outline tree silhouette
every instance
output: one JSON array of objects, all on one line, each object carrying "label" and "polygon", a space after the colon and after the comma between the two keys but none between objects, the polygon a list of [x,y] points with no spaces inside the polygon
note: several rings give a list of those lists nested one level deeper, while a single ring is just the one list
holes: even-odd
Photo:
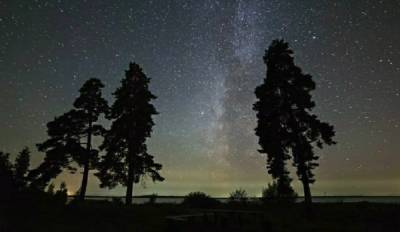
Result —
[{"label": "tree silhouette", "polygon": [[13,193],[16,189],[15,183],[13,179],[13,166],[11,162],[9,160],[9,153],[5,153],[1,151],[0,152],[0,185],[2,189],[0,192],[0,203],[2,203],[7,202],[12,195]]},{"label": "tree silhouette", "polygon": [[103,98],[101,90],[104,86],[99,79],[92,78],[85,83],[80,90],[80,96],[75,100],[74,105],[75,108],[84,113],[84,126],[83,133],[86,134],[86,155],[82,157],[84,159],[79,159],[79,163],[81,163],[84,168],[82,181],[79,193],[80,195],[80,199],[84,199],[86,192],[87,185],[90,166],[94,166],[98,159],[98,151],[92,148],[92,135],[101,135],[105,130],[100,124],[93,124],[98,121],[99,116],[108,112],[108,105],[107,101]]},{"label": "tree silhouette", "polygon": [[59,189],[54,193],[55,200],[62,205],[64,205],[67,201],[68,196],[68,192],[67,187],[65,182],[61,182]]},{"label": "tree silhouette", "polygon": [[54,195],[55,193],[55,185],[52,183],[48,185],[47,190],[46,192],[50,195]]},{"label": "tree silhouette", "polygon": [[29,171],[30,161],[30,152],[29,150],[26,146],[18,155],[15,160],[14,169],[14,176],[16,184],[20,190],[21,189],[26,188],[28,184],[28,178],[27,176]]},{"label": "tree silhouette", "polygon": [[104,86],[99,79],[92,78],[85,82],[80,91],[80,96],[74,101],[74,109],[56,118],[47,124],[47,133],[50,138],[43,143],[37,145],[39,151],[46,152],[44,161],[32,174],[35,178],[34,185],[44,188],[50,180],[60,174],[62,170],[66,168],[74,173],[76,169],[72,164],[74,163],[83,168],[83,172],[82,181],[79,193],[79,197],[82,201],[85,196],[88,180],[89,170],[95,168],[98,161],[98,150],[92,148],[92,137],[102,135],[105,130],[101,125],[96,124],[101,114],[105,114],[108,110],[107,102],[102,96],[101,90]]},{"label": "tree silhouette", "polygon": [[2,186],[2,191],[0,191],[0,204],[8,204],[12,201],[16,199],[22,193],[27,192],[30,181],[28,177],[29,173],[30,159],[30,152],[26,146],[17,156],[14,163],[9,160],[10,154],[0,151],[0,186]]},{"label": "tree silhouette", "polygon": [[162,165],[154,162],[153,156],[147,153],[146,139],[150,137],[154,123],[151,116],[158,113],[150,102],[156,98],[148,89],[148,85],[150,80],[143,72],[139,65],[135,63],[129,63],[129,69],[125,73],[125,77],[121,82],[122,86],[117,89],[114,94],[116,99],[111,108],[108,118],[112,120],[112,124],[110,129],[107,133],[102,147],[106,152],[100,163],[97,175],[101,181],[101,187],[105,187],[114,188],[118,183],[127,187],[126,196],[126,204],[131,204],[133,192],[133,184],[138,183],[143,176],[147,175],[151,177],[153,181],[162,181],[165,179],[157,172],[161,169]]},{"label": "tree silhouette", "polygon": [[256,88],[255,93],[258,100],[254,105],[254,109],[257,111],[258,125],[256,129],[256,133],[259,137],[259,143],[262,149],[259,151],[268,154],[268,169],[274,178],[278,178],[278,189],[281,178],[286,179],[288,174],[285,167],[285,161],[289,159],[291,154],[293,158],[293,163],[297,170],[297,174],[303,185],[306,206],[310,209],[312,200],[311,193],[309,185],[315,181],[312,169],[318,166],[317,161],[318,157],[313,150],[315,146],[322,148],[324,144],[329,145],[336,144],[332,139],[335,133],[333,127],[327,123],[321,122],[311,111],[315,104],[311,98],[311,91],[315,89],[315,83],[312,79],[311,75],[303,74],[302,70],[294,64],[293,53],[289,48],[287,43],[282,40],[274,40],[266,52],[264,57],[264,61],[267,67],[267,74],[263,84]]},{"label": "tree silhouette", "polygon": [[297,197],[297,194],[293,189],[291,195],[288,194],[283,196],[278,196],[278,185],[276,181],[271,182],[273,183],[268,183],[267,187],[262,189],[262,195],[261,199],[263,203],[276,202],[286,203],[291,202],[295,202],[295,201]]},{"label": "tree silhouette", "polygon": [[254,110],[257,111],[258,124],[255,130],[258,137],[261,148],[258,152],[267,154],[267,167],[268,173],[272,175],[273,179],[277,179],[277,199],[291,194],[293,191],[290,185],[291,181],[286,166],[286,162],[290,157],[288,149],[289,140],[285,125],[280,122],[285,119],[282,116],[284,104],[281,91],[281,81],[282,83],[285,75],[279,72],[279,67],[275,67],[270,64],[268,54],[273,51],[274,48],[272,44],[264,57],[264,61],[267,66],[267,75],[264,81],[264,83],[256,88],[255,93],[258,100],[254,105]]},{"label": "tree silhouette", "polygon": [[30,177],[32,180],[31,186],[43,190],[47,185],[49,181],[57,176],[66,168],[72,172],[76,172],[76,168],[72,164],[73,158],[83,156],[85,152],[84,148],[81,146],[80,139],[82,134],[83,122],[81,119],[83,116],[83,112],[72,110],[56,118],[47,124],[47,133],[49,137],[45,142],[37,145],[38,150],[46,153],[43,162],[35,169],[30,172]]},{"label": "tree silhouette", "polygon": [[240,188],[230,193],[229,200],[230,203],[247,203],[248,199],[248,194],[246,190],[241,188]]}]

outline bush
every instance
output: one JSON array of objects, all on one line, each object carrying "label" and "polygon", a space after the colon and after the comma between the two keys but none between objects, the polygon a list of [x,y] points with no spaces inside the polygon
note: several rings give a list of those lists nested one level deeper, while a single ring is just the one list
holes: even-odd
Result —
[{"label": "bush", "polygon": [[276,181],[272,181],[274,182],[268,184],[267,188],[264,188],[262,191],[262,195],[261,199],[263,203],[274,202],[284,202],[291,203],[295,202],[296,198],[297,198],[297,194],[293,189],[291,186],[288,192],[280,196],[278,194],[278,185]]},{"label": "bush", "polygon": [[277,197],[278,196],[277,185],[277,184],[274,180],[271,185],[269,182],[267,188],[263,188],[262,193],[262,199],[264,200],[273,199]]},{"label": "bush", "polygon": [[186,195],[182,204],[183,204],[190,207],[203,208],[208,208],[217,206],[219,203],[217,200],[202,192],[192,192],[187,195]]},{"label": "bush", "polygon": [[248,199],[248,195],[246,191],[246,190],[240,188],[230,193],[229,202],[232,203],[247,203]]}]

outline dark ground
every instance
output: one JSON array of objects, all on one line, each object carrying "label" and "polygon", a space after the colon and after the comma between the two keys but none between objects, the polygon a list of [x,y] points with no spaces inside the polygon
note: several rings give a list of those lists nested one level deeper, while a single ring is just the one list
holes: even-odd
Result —
[{"label": "dark ground", "polygon": [[370,231],[385,232],[400,232],[400,205],[396,204],[354,203],[314,204],[314,216],[307,218],[302,204],[284,205],[271,204],[266,206],[254,205],[221,205],[215,208],[219,211],[235,210],[263,212],[261,217],[257,214],[237,214],[217,213],[217,222],[212,216],[207,219],[203,217],[192,218],[190,223],[186,222],[183,229],[169,227],[166,217],[176,215],[189,215],[198,214],[205,211],[190,208],[175,204],[146,204],[127,207],[119,204],[106,202],[87,202],[83,204],[53,207],[39,206],[29,207],[22,211],[16,208],[10,209],[2,217],[0,231],[55,231],[59,232],[70,231],[78,232],[105,231],[122,232],[127,231],[154,232],[177,231],[261,231],[321,231],[326,232],[333,231],[366,232]]}]

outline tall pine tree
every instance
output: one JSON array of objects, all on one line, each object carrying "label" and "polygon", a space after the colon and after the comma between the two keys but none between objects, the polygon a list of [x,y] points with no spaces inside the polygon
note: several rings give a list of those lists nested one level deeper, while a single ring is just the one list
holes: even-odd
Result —
[{"label": "tall pine tree", "polygon": [[85,82],[80,91],[80,95],[74,102],[74,109],[53,120],[47,124],[47,133],[50,138],[44,142],[38,145],[38,150],[46,153],[44,161],[37,169],[32,172],[33,178],[35,181],[33,184],[43,189],[51,179],[54,178],[66,168],[74,172],[76,169],[73,164],[78,164],[78,166],[83,167],[83,173],[81,185],[79,192],[79,197],[82,201],[85,196],[88,180],[89,170],[95,168],[98,161],[98,150],[92,148],[92,137],[102,135],[105,129],[97,122],[101,114],[107,113],[108,107],[106,100],[102,96],[101,90],[104,86],[99,79],[93,78]]},{"label": "tall pine tree", "polygon": [[129,69],[125,73],[125,77],[121,82],[122,86],[117,89],[114,94],[116,99],[111,108],[108,118],[112,120],[112,124],[110,129],[107,133],[102,147],[106,152],[101,161],[99,171],[96,175],[100,178],[102,187],[114,188],[117,184],[121,184],[127,187],[126,194],[126,205],[132,204],[133,188],[134,183],[138,183],[143,176],[147,175],[151,177],[153,181],[162,181],[165,179],[157,172],[162,168],[161,164],[155,163],[152,156],[147,153],[146,139],[150,137],[154,124],[152,116],[158,114],[154,107],[150,101],[156,98],[150,91],[148,86],[150,79],[143,72],[139,65],[135,63],[129,63]]},{"label": "tall pine tree", "polygon": [[83,116],[84,124],[82,137],[86,137],[86,154],[82,157],[75,157],[83,167],[83,176],[81,186],[79,192],[81,201],[85,197],[88,181],[89,169],[95,166],[98,160],[98,152],[96,149],[92,149],[92,136],[102,135],[105,130],[100,124],[95,124],[98,120],[100,115],[108,113],[108,104],[104,97],[103,99],[101,89],[105,87],[99,79],[92,78],[85,82],[80,90],[80,96],[76,99],[74,103],[74,107],[79,111],[83,112],[84,118]]},{"label": "tall pine tree", "polygon": [[294,165],[297,169],[297,174],[303,185],[306,206],[310,209],[312,201],[310,188],[309,185],[315,181],[312,169],[318,166],[317,161],[318,157],[313,150],[315,146],[322,148],[324,144],[329,145],[335,144],[333,138],[335,133],[333,127],[327,123],[321,122],[311,111],[315,105],[311,98],[311,91],[315,89],[315,83],[310,75],[304,74],[301,69],[294,64],[293,53],[289,48],[287,43],[282,40],[274,40],[267,51],[264,57],[264,61],[267,67],[267,74],[263,84],[256,88],[255,93],[258,100],[254,105],[254,109],[257,111],[258,125],[256,129],[256,135],[259,136],[260,152],[268,154],[268,171],[276,178],[280,181],[288,178],[285,165],[285,161],[292,157]]},{"label": "tall pine tree", "polygon": [[280,198],[292,195],[293,191],[290,184],[292,182],[286,167],[286,163],[290,158],[288,144],[289,144],[287,131],[284,124],[280,123],[284,118],[282,108],[284,104],[280,88],[281,82],[283,82],[284,75],[281,74],[269,64],[267,55],[271,52],[273,52],[274,47],[272,45],[264,57],[264,61],[267,66],[267,74],[263,84],[256,88],[255,93],[258,100],[254,105],[254,110],[257,111],[258,124],[255,130],[258,137],[261,148],[258,152],[267,154],[267,169],[272,178],[277,180],[277,197]]}]

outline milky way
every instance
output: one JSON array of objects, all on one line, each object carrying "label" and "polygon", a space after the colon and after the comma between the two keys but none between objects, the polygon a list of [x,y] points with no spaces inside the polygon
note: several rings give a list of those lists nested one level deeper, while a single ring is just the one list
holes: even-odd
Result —
[{"label": "milky way", "polygon": [[[243,187],[252,195],[259,195],[262,188],[271,180],[265,169],[265,157],[258,153],[257,139],[254,134],[255,118],[252,106],[255,100],[254,89],[265,78],[265,66],[261,58],[272,39],[285,38],[295,52],[295,62],[313,76],[318,88],[313,95],[317,105],[315,112],[336,127],[338,145],[318,152],[321,156],[316,183],[312,189],[315,194],[400,194],[399,150],[400,126],[400,6],[398,1],[320,1],[236,0],[214,1],[209,0],[133,1],[129,0],[107,1],[38,1],[0,1],[0,83],[2,87],[0,94],[0,149],[14,154],[26,146],[31,147],[34,167],[44,156],[36,151],[35,145],[46,138],[46,122],[70,109],[81,85],[90,77],[98,77],[106,84],[105,95],[112,102],[111,94],[118,85],[129,62],[134,61],[142,65],[147,75],[152,78],[151,89],[158,98],[154,103],[160,113],[155,119],[156,124],[149,146],[151,152],[164,166],[163,172],[166,182],[137,187],[137,193],[180,194],[200,190],[216,196],[225,195],[236,188]],[[89,194],[123,194],[124,190],[120,188],[110,191],[99,188],[95,177],[90,178]],[[65,180],[73,192],[77,188],[81,176],[64,174],[55,181]],[[294,187],[301,192],[298,181],[294,178]]]}]

